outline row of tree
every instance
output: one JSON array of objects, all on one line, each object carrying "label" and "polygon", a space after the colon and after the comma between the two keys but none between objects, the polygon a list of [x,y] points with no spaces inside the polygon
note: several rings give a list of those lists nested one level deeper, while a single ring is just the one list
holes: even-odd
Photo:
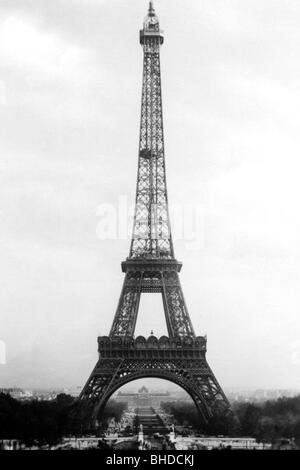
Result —
[{"label": "row of tree", "polygon": [[194,404],[180,401],[163,403],[162,406],[166,412],[172,414],[179,425],[186,426],[190,425],[200,432],[211,434],[219,434],[254,437],[259,441],[273,441],[282,438],[294,439],[300,443],[300,396],[290,398],[281,398],[277,400],[264,402],[259,404],[247,403],[235,403],[233,407],[237,420],[216,420],[207,426],[200,422],[196,409]]},{"label": "row of tree", "polygon": [[294,439],[300,444],[300,396],[291,398],[281,398],[277,400],[265,402],[261,404],[244,404],[238,403],[233,407],[240,421],[240,434],[245,435],[254,436],[258,441],[273,441],[282,438]]},{"label": "row of tree", "polygon": [[21,402],[14,399],[6,394],[0,394],[0,439],[19,439],[27,445],[31,445],[37,440],[41,444],[46,443],[53,444],[60,440],[68,428],[68,409],[73,400],[72,397],[63,394],[58,396],[56,400],[46,401],[39,401]]},{"label": "row of tree", "polygon": [[176,401],[160,403],[165,412],[173,416],[176,423],[180,426],[187,427],[185,428],[191,427],[201,433],[209,435],[233,435],[237,433],[239,425],[235,416],[229,416],[225,419],[224,416],[211,419],[209,423],[205,423],[203,420],[199,419],[199,415],[194,403],[192,402],[184,402],[180,400]]},{"label": "row of tree", "polygon": [[[58,443],[64,436],[81,433],[82,428],[73,418],[74,414],[72,412],[74,402],[74,398],[65,394],[59,394],[55,400],[47,401],[31,401],[21,402],[6,394],[0,393],[0,439],[17,439],[30,446],[37,442],[39,445],[48,444],[52,445]],[[102,422],[105,423],[112,417],[119,421],[127,405],[126,403],[120,403],[110,400],[105,409]]]},{"label": "row of tree", "polygon": [[[172,414],[179,425],[185,426],[189,425],[203,433],[214,435],[218,434],[254,437],[260,441],[273,441],[279,438],[293,438],[300,443],[300,396],[292,398],[284,398],[274,401],[270,401],[260,404],[238,403],[234,405],[234,410],[238,419],[220,419],[212,421],[208,426],[200,422],[194,404],[180,401],[163,403],[162,406],[166,412]],[[82,428],[78,427],[78,422],[74,424],[71,412],[74,400],[71,396],[63,394],[57,396],[56,400],[48,401],[42,401],[20,402],[5,394],[0,394],[0,439],[19,439],[28,445],[34,442],[53,444],[57,442],[64,436],[82,432]],[[119,421],[126,407],[126,403],[120,403],[110,400],[107,405],[102,420],[102,427],[112,417]]]}]

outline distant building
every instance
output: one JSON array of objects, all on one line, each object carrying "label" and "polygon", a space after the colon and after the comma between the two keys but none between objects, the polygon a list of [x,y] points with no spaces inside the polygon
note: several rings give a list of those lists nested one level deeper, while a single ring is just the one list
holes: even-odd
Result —
[{"label": "distant building", "polygon": [[184,437],[178,436],[175,440],[175,450],[204,450],[221,449],[244,450],[269,450],[273,447],[271,443],[258,443],[255,438],[247,437],[240,437],[236,438],[232,437]]},{"label": "distant building", "polygon": [[137,407],[155,407],[153,408],[159,407],[161,402],[172,401],[176,400],[178,398],[173,397],[168,391],[164,392],[158,392],[150,391],[143,385],[136,393],[132,392],[125,392],[119,391],[117,395],[113,398],[119,402],[127,402],[128,406]]},{"label": "distant building", "polygon": [[82,386],[73,386],[75,387],[66,388],[63,390],[63,394],[64,393],[71,396],[75,397],[79,397],[80,394],[82,389]]},{"label": "distant building", "polygon": [[276,400],[283,397],[290,398],[300,395],[300,390],[292,389],[258,389],[254,390],[227,390],[227,395],[228,399],[232,402],[246,402],[244,403],[255,402],[260,403],[269,400]]}]

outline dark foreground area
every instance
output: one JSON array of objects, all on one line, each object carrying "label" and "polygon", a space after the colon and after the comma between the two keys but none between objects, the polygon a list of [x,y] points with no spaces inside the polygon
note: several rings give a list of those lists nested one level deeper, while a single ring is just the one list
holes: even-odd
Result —
[{"label": "dark foreground area", "polygon": [[[161,404],[167,413],[174,415],[174,421],[180,426],[192,427],[197,433],[205,432],[208,436],[217,434],[253,437],[259,441],[273,442],[284,438],[293,440],[296,446],[300,447],[300,396],[292,398],[283,398],[273,401],[268,401],[262,404],[238,403],[234,405],[234,410],[239,420],[239,426],[233,429],[227,424],[224,430],[224,424],[215,422],[211,424],[211,428],[199,425],[197,413],[193,404],[179,401]],[[78,428],[74,429],[69,416],[70,408],[74,400],[73,397],[63,394],[58,395],[55,400],[47,401],[34,401],[24,402],[18,401],[6,394],[0,394],[0,439],[17,439],[28,446],[35,442],[42,444],[46,443],[52,445],[57,443],[65,436],[80,434]],[[106,407],[101,426],[103,431],[108,421],[113,417],[117,423],[121,418],[128,404],[110,401]]]}]

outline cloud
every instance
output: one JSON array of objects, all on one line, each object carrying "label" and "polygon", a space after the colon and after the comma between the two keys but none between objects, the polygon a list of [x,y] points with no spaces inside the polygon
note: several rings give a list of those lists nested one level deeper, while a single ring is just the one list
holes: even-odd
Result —
[{"label": "cloud", "polygon": [[104,78],[105,70],[98,67],[92,53],[80,46],[68,42],[56,32],[45,32],[40,29],[41,25],[33,23],[30,18],[10,15],[1,22],[0,29],[0,53],[2,60],[2,64],[6,69],[4,80],[6,75],[7,98],[5,103],[28,109],[48,119],[57,120],[78,121],[78,113],[80,109],[80,122],[90,120],[94,117],[91,104],[93,102],[90,89],[101,84]]}]

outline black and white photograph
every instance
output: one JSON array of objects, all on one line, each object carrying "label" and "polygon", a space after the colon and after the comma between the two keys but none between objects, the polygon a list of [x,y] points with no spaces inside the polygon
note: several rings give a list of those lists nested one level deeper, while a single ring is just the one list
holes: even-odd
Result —
[{"label": "black and white photograph", "polygon": [[0,450],[23,451],[90,451],[97,452],[104,465],[137,468],[176,464],[185,468],[199,468],[200,451],[230,451],[230,455],[256,451],[300,450],[300,0],[0,0]]}]

